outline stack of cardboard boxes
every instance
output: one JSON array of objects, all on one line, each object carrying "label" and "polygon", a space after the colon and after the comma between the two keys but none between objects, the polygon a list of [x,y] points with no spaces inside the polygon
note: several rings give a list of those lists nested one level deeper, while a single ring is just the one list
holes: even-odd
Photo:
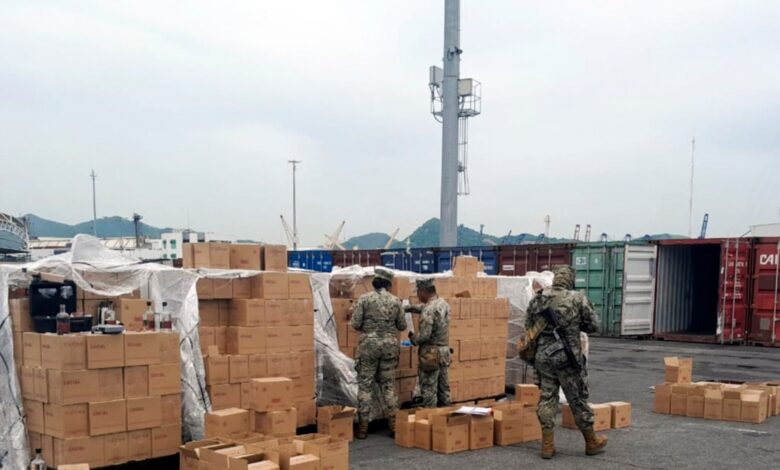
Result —
[{"label": "stack of cardboard boxes", "polygon": [[116,335],[80,334],[58,335],[26,332],[22,334],[24,362],[20,374],[24,409],[31,448],[42,448],[45,460],[52,466],[87,463],[93,468],[176,454],[181,441],[181,395],[179,338],[177,333],[128,333]]},{"label": "stack of cardboard boxes", "polygon": [[193,252],[193,261],[197,267],[207,258],[214,266],[214,260],[227,257],[229,267],[240,267],[244,269],[257,269],[261,266],[272,267],[277,271],[261,273],[247,278],[200,278],[197,284],[200,322],[199,335],[206,371],[206,381],[213,411],[231,408],[248,408],[252,379],[261,378],[286,377],[292,380],[290,395],[297,411],[296,416],[298,427],[314,424],[316,420],[315,385],[314,321],[313,297],[308,274],[286,272],[286,263],[280,264],[282,256],[276,254],[277,247],[254,245],[228,245],[207,243],[192,244],[189,250]]},{"label": "stack of cardboard boxes", "polygon": [[[594,430],[598,432],[611,429],[622,429],[631,426],[631,419],[632,405],[627,402],[616,401],[602,404],[590,404],[594,415]],[[574,420],[570,406],[567,404],[562,405],[562,427],[572,429],[578,429]]]},{"label": "stack of cardboard boxes", "polygon": [[455,406],[431,409],[427,408],[404,410],[396,412],[396,423],[395,442],[399,447],[416,448],[448,454],[470,450],[478,450],[495,446],[506,446],[541,439],[541,427],[536,414],[536,407],[540,396],[538,388],[534,385],[518,385],[516,389],[516,401],[493,404],[491,415],[456,413],[460,406]]},{"label": "stack of cardboard boxes", "polygon": [[[451,312],[449,338],[452,355],[452,364],[448,371],[452,399],[456,402],[465,402],[499,395],[504,392],[506,343],[509,311],[509,300],[504,298],[497,298],[497,282],[495,278],[477,276],[485,269],[475,257],[464,256],[454,258],[453,277],[436,277],[435,282],[438,295],[447,301]],[[356,280],[348,276],[334,275],[331,281],[331,298],[341,352],[353,359],[361,335],[349,325],[352,304],[363,294],[371,291],[372,278],[368,276]],[[418,371],[418,352],[416,347],[402,347],[396,373],[396,389],[401,403],[411,401],[416,386]],[[420,303],[414,294],[414,283],[409,278],[395,277],[390,292],[403,300],[408,299],[411,304]],[[419,315],[414,314],[409,330],[419,331]],[[407,340],[408,331],[399,333],[399,341]]]},{"label": "stack of cardboard boxes", "polygon": [[227,470],[236,468],[269,470],[282,468],[295,470],[348,469],[348,443],[351,438],[352,419],[355,410],[341,407],[329,407],[321,413],[323,417],[322,428],[329,428],[330,434],[313,434],[296,436],[296,408],[292,406],[292,391],[293,381],[288,377],[251,379],[247,408],[230,408],[209,412],[205,418],[205,440],[182,445],[180,451],[180,469],[194,469]]},{"label": "stack of cardboard boxes", "polygon": [[286,272],[288,263],[286,246],[282,245],[235,244],[209,242],[207,243],[184,243],[183,250],[182,268],[189,268],[233,269],[262,271]]},{"label": "stack of cardboard boxes", "polygon": [[692,383],[692,359],[688,358],[665,357],[665,382],[655,386],[654,411],[659,413],[716,420],[758,423],[762,423],[769,417],[780,414],[780,383],[769,382],[759,383],[742,383],[700,382]]}]

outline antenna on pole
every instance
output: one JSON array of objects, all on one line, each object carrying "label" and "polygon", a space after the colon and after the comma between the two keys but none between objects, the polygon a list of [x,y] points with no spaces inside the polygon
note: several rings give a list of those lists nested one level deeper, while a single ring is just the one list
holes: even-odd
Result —
[{"label": "antenna on pole", "polygon": [[550,227],[551,219],[550,215],[546,215],[544,219],[545,226],[544,237],[545,239],[549,239]]},{"label": "antenna on pole", "polygon": [[292,159],[287,162],[292,164],[293,174],[293,234],[292,238],[293,250],[297,251],[298,242],[297,219],[296,187],[296,177],[297,165],[303,161]]},{"label": "antenna on pole", "polygon": [[694,180],[695,158],[695,136],[691,143],[691,160],[690,181],[689,210],[688,237],[690,238],[692,235],[693,206],[694,196]]},{"label": "antenna on pole", "polygon": [[93,235],[97,238],[96,223],[96,181],[97,175],[93,168],[89,176],[92,180],[92,185],[93,207]]}]

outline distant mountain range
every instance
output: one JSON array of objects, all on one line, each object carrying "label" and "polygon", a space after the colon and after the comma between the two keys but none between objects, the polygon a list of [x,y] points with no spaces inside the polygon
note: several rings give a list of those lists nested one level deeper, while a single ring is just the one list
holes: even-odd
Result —
[{"label": "distant mountain range", "polygon": [[[80,234],[93,234],[92,220],[71,225],[45,219],[32,214],[24,215],[29,222],[29,237],[49,237],[68,238]],[[117,216],[99,218],[96,222],[97,234],[101,237],[130,237],[135,235],[133,220]],[[140,227],[141,235],[150,238],[160,238],[161,234],[172,229],[154,227],[141,222]]]},{"label": "distant mountain range", "polygon": [[[560,243],[571,242],[575,240],[563,238],[544,238],[543,234],[537,235],[522,233],[516,235],[498,236],[482,233],[469,227],[461,226],[458,230],[458,246],[483,246],[507,244],[550,243]],[[28,213],[25,217],[29,220],[30,237],[48,237],[69,238],[79,234],[93,234],[92,220],[72,225],[45,219]],[[438,247],[440,222],[438,218],[431,218],[416,229],[406,238],[393,241],[389,248],[406,248],[408,238],[411,248]],[[97,232],[99,237],[134,237],[134,226],[132,220],[117,216],[97,219]],[[390,238],[390,234],[373,232],[348,239],[340,244],[348,249],[383,249]],[[173,229],[154,227],[141,222],[141,235],[150,238],[160,238],[161,234]],[[680,238],[686,237],[670,234],[658,234],[656,235],[646,235],[635,240],[650,240]]]}]

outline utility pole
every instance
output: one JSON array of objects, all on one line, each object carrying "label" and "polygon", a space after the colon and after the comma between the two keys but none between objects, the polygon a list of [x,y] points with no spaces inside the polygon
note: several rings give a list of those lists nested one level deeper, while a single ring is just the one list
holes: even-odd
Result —
[{"label": "utility pole", "polygon": [[442,97],[442,169],[440,246],[448,247],[457,245],[458,239],[457,232],[458,222],[457,218],[458,170],[459,163],[458,156],[459,92],[458,88],[460,69],[460,55],[462,51],[460,47],[460,0],[445,0],[445,16]]},{"label": "utility pole", "polygon": [[296,177],[297,165],[303,161],[293,159],[288,161],[288,163],[292,164],[293,172],[293,251],[297,251],[298,242],[297,219],[297,213],[296,190]]},{"label": "utility pole", "polygon": [[689,214],[688,235],[689,239],[692,235],[693,206],[694,194],[694,179],[695,157],[695,137],[693,137],[691,145],[691,160],[690,183],[689,206]]},{"label": "utility pole", "polygon": [[90,175],[92,182],[93,209],[93,235],[97,238],[96,223],[96,181],[97,175],[92,168]]}]

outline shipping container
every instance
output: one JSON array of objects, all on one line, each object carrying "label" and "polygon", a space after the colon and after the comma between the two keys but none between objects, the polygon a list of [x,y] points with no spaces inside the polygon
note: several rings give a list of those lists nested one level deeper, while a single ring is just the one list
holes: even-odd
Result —
[{"label": "shipping container", "polygon": [[298,251],[288,251],[288,266],[294,268],[305,269],[320,272],[332,272],[333,260],[332,253],[327,250],[300,250]]},{"label": "shipping container", "polygon": [[346,267],[355,265],[359,265],[365,267],[371,267],[381,265],[381,250],[334,250],[332,253],[333,267]]},{"label": "shipping container", "polygon": [[531,244],[527,245],[503,245],[498,248],[499,259],[498,266],[499,275],[522,276],[531,271],[539,272],[549,270],[558,265],[571,265],[571,251],[574,245],[570,244]]},{"label": "shipping container", "polygon": [[648,335],[652,334],[653,299],[655,280],[656,247],[645,244],[627,244],[622,242],[590,243],[577,244],[572,253],[572,266],[576,273],[575,288],[585,293],[593,305],[599,320],[598,336],[631,336]]},{"label": "shipping container", "polygon": [[452,269],[452,258],[459,256],[474,256],[484,264],[486,274],[492,275],[496,275],[498,271],[497,256],[497,252],[496,247],[454,247],[450,248],[435,248],[436,265],[435,268],[436,272],[444,272]]},{"label": "shipping container", "polygon": [[654,335],[661,339],[703,342],[737,343],[745,341],[749,286],[749,263],[752,243],[747,239],[718,239],[666,240],[658,242],[658,252],[655,306]]},{"label": "shipping container", "polygon": [[398,270],[409,271],[417,273],[427,274],[436,272],[435,255],[433,249],[427,248],[415,248],[410,250],[405,249],[385,250],[381,254],[382,265],[389,268]]},{"label": "shipping container", "polygon": [[756,240],[754,246],[752,267],[753,273],[752,278],[753,292],[748,337],[751,342],[768,346],[780,346],[780,299],[778,292],[780,281],[780,238],[761,238]]}]

